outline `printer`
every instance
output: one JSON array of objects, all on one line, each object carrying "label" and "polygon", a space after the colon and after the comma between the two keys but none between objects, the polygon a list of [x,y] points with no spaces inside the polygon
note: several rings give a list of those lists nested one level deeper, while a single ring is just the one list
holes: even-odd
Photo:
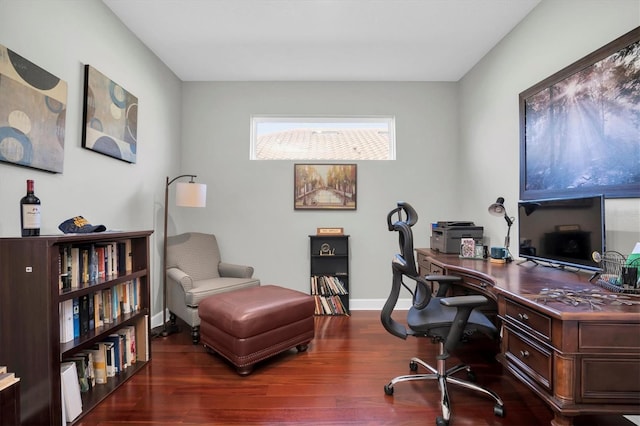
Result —
[{"label": "printer", "polygon": [[468,221],[440,221],[432,225],[432,234],[430,238],[430,247],[434,250],[443,253],[460,253],[461,238],[473,238],[477,244],[482,244],[483,236],[483,226],[475,226],[474,222]]}]

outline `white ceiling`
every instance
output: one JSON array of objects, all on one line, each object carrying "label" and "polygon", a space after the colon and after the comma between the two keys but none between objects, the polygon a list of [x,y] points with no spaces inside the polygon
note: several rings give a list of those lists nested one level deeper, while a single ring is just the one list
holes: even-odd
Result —
[{"label": "white ceiling", "polygon": [[542,0],[102,0],[119,19],[183,81],[458,81]]}]

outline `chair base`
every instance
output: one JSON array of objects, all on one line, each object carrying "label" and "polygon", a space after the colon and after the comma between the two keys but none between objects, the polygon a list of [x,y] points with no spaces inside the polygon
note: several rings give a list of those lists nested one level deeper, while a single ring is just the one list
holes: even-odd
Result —
[{"label": "chair base", "polygon": [[[436,418],[436,426],[444,426],[448,425],[451,413],[448,389],[448,383],[466,388],[486,395],[490,397],[495,401],[494,412],[496,416],[502,417],[506,414],[503,401],[495,392],[471,382],[454,377],[452,375],[461,371],[466,370],[467,376],[470,380],[475,380],[475,376],[471,370],[470,366],[462,364],[446,370],[445,360],[438,356],[437,369],[418,358],[413,357],[410,362],[410,367],[411,371],[417,371],[419,365],[431,372],[426,374],[415,374],[403,375],[393,378],[384,388],[385,394],[389,395],[393,394],[394,386],[398,383],[407,381],[428,380],[437,380],[441,393],[441,399],[442,417]],[[444,350],[444,343],[439,342],[441,355]]]}]

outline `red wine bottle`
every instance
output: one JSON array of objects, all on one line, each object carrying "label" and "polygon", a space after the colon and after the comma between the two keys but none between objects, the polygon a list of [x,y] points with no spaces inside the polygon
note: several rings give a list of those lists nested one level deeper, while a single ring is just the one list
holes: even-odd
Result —
[{"label": "red wine bottle", "polygon": [[40,236],[41,218],[41,203],[39,198],[34,195],[34,180],[27,180],[27,193],[20,201],[21,227],[22,237],[36,236]]}]

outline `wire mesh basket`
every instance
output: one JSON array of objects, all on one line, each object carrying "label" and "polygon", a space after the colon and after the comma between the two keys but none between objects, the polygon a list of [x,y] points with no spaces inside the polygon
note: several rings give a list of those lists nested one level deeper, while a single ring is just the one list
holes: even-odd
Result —
[{"label": "wire mesh basket", "polygon": [[598,277],[596,284],[610,291],[626,293],[640,293],[638,271],[640,268],[640,258],[636,259],[631,262],[627,262],[627,258],[621,253],[614,251],[607,251],[601,256],[594,256],[594,260],[600,263],[602,270]]}]

